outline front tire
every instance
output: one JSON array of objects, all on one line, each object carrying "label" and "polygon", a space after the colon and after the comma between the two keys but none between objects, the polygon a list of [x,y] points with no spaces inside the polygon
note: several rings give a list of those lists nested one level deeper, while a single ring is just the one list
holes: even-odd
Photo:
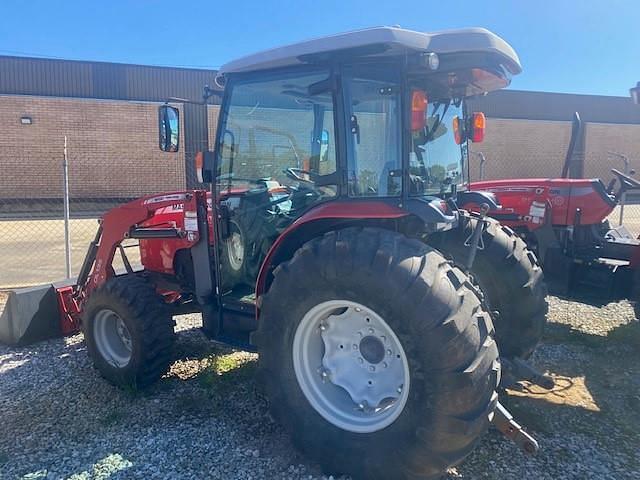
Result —
[{"label": "front tire", "polygon": [[[497,312],[493,319],[496,331],[496,338],[500,354],[507,358],[527,358],[532,354],[542,337],[547,319],[548,305],[546,300],[547,290],[542,270],[535,255],[514,231],[491,218],[485,218],[487,225],[482,236],[484,249],[478,249],[471,272],[485,295],[485,299],[491,311]],[[461,214],[459,228],[434,236],[435,241],[431,244],[444,253],[450,255],[456,264],[464,265],[467,260],[470,248],[464,245],[466,240],[471,236],[478,220],[467,214]]]},{"label": "front tire", "polygon": [[[315,460],[329,473],[346,473],[358,478],[377,479],[399,478],[426,479],[438,477],[469,454],[486,428],[497,401],[496,389],[500,378],[497,348],[489,315],[482,308],[478,295],[466,276],[430,247],[393,232],[370,228],[347,228],[310,241],[298,250],[292,259],[277,268],[269,292],[262,298],[260,325],[257,337],[260,356],[259,371],[274,415],[292,434],[295,445]],[[326,333],[334,329],[334,337],[324,338],[323,325]],[[393,369],[395,373],[386,377],[383,371]],[[377,381],[389,384],[378,389]]]},{"label": "front tire", "polygon": [[174,323],[168,310],[152,285],[143,278],[134,275],[112,278],[90,295],[85,307],[83,317],[83,329],[88,352],[95,366],[104,378],[117,386],[138,388],[145,387],[159,379],[168,369],[172,360],[172,348],[175,340]]},{"label": "front tire", "polygon": [[232,290],[236,286],[246,283],[247,241],[246,234],[239,221],[234,220],[229,220],[229,234],[227,238],[222,241],[222,246],[220,254],[221,260],[221,265],[222,287],[224,291]]}]

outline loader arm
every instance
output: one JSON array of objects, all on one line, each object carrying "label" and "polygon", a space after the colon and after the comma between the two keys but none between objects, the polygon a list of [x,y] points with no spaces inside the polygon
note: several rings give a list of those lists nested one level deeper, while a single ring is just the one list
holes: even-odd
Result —
[{"label": "loader arm", "polygon": [[[188,248],[194,245],[201,239],[197,220],[199,207],[206,209],[206,191],[192,190],[143,197],[108,211],[101,220],[97,234],[88,251],[77,280],[73,294],[80,311],[85,298],[115,274],[112,264],[117,248],[125,239],[182,239]],[[182,204],[183,226],[147,227],[141,225],[155,214],[157,210],[177,204]]]},{"label": "loader arm", "polygon": [[[0,319],[0,342],[14,345],[25,344],[52,337],[68,335],[79,331],[81,324],[81,314],[86,300],[94,290],[116,275],[112,265],[114,256],[121,243],[127,239],[177,239],[188,249],[198,243],[202,226],[199,222],[202,212],[206,212],[206,191],[190,190],[143,197],[108,211],[101,219],[94,239],[89,247],[76,281],[71,280],[11,291],[6,307]],[[179,204],[184,217],[179,226],[155,227],[142,225],[160,209]]]},{"label": "loader arm", "polygon": [[[198,203],[206,205],[206,191],[183,191],[143,197],[108,211],[103,217],[100,222],[98,242],[91,243],[94,248],[90,247],[78,278],[77,287],[77,294],[88,295],[114,275],[112,264],[114,256],[119,245],[126,239],[177,238],[186,240],[191,247],[199,240],[199,233],[197,223]],[[184,229],[171,226],[162,228],[140,226],[147,220],[153,216],[158,209],[171,206],[177,204],[185,205],[181,211],[185,218],[194,220],[184,222]]]}]

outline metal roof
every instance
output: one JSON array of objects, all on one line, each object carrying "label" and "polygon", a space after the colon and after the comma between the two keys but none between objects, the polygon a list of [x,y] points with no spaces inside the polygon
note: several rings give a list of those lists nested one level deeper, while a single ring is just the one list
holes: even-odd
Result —
[{"label": "metal roof", "polygon": [[217,71],[211,70],[165,67],[85,61],[32,58],[26,57],[0,56],[0,94],[34,95],[148,101],[164,101],[169,97],[178,97],[198,100],[202,98],[203,86],[208,83],[212,85]]},{"label": "metal roof", "polygon": [[497,90],[486,95],[471,98],[466,102],[474,110],[484,112],[488,117],[512,119],[563,121],[571,121],[574,112],[579,112],[583,122],[631,124],[640,124],[640,106],[634,104],[630,97],[624,97],[528,91],[510,90]]},{"label": "metal roof", "polygon": [[500,37],[483,28],[469,28],[426,33],[394,27],[375,27],[366,29],[331,35],[259,52],[230,62],[222,66],[219,73],[224,74],[259,70],[296,65],[307,63],[309,56],[324,54],[328,55],[370,47],[384,47],[380,49],[371,49],[369,55],[385,56],[410,52],[433,52],[439,54],[462,53],[482,53],[496,55],[513,75],[521,72],[521,67],[518,56],[510,45]]}]

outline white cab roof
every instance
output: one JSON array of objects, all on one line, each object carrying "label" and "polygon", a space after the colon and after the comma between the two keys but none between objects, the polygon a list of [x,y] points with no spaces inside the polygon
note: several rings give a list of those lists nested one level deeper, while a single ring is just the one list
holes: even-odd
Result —
[{"label": "white cab roof", "polygon": [[483,28],[468,28],[425,33],[394,27],[375,27],[366,29],[326,36],[263,51],[234,60],[222,66],[219,72],[221,74],[244,72],[305,64],[309,55],[326,55],[339,54],[343,51],[362,49],[379,46],[384,48],[372,50],[371,56],[385,56],[407,53],[433,52],[439,54],[464,53],[484,53],[497,55],[505,67],[513,74],[521,73],[521,67],[519,59],[513,48],[500,37]]}]

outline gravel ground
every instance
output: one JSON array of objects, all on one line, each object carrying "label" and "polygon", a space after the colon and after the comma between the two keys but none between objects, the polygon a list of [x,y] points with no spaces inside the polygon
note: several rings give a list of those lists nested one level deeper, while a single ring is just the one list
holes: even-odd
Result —
[{"label": "gravel ground", "polygon": [[[317,466],[308,462],[293,449],[286,436],[268,417],[266,403],[254,389],[255,355],[219,348],[195,330],[200,318],[193,315],[178,318],[179,339],[175,362],[169,374],[146,392],[122,391],[107,384],[90,365],[81,335],[53,340],[18,349],[0,347],[0,479],[126,479],[131,478],[324,479]],[[537,366],[556,377],[558,387],[551,393],[532,386],[503,394],[503,399],[519,421],[540,440],[541,450],[536,457],[527,457],[494,431],[486,435],[479,447],[463,464],[449,471],[449,479],[586,479],[640,479],[640,328],[629,305],[623,302],[600,307],[551,298],[550,325],[544,342],[532,360]]]}]

